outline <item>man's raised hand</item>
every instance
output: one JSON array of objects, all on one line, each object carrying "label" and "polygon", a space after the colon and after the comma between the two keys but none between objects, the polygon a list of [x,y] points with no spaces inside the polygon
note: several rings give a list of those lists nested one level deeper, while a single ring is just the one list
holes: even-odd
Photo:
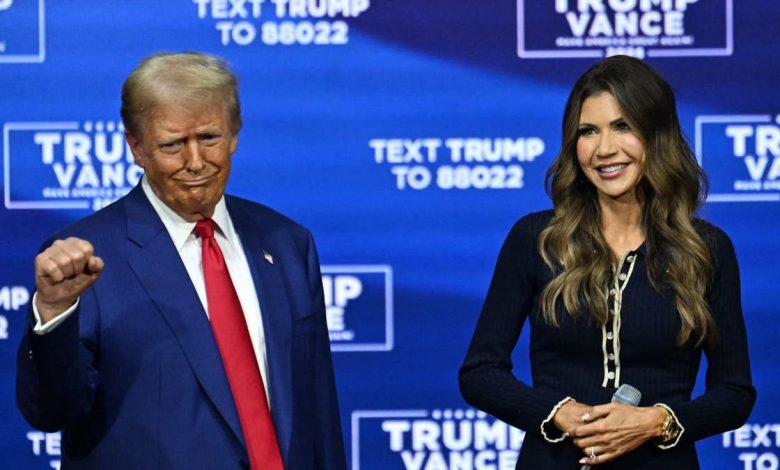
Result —
[{"label": "man's raised hand", "polygon": [[43,324],[58,316],[70,307],[83,292],[97,280],[104,266],[103,260],[94,255],[94,248],[88,241],[73,237],[62,240],[58,240],[35,257],[35,274],[37,295],[35,304]]}]

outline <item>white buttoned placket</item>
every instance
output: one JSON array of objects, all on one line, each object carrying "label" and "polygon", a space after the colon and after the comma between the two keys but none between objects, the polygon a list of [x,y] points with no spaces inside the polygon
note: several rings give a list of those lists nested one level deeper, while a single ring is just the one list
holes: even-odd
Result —
[{"label": "white buttoned placket", "polygon": [[608,291],[608,305],[610,309],[607,320],[602,327],[603,376],[602,387],[607,388],[613,381],[613,387],[617,389],[620,385],[620,374],[621,370],[620,357],[620,337],[622,298],[623,292],[632,274],[636,260],[636,252],[628,252],[621,257],[616,270],[614,267],[612,284]]}]

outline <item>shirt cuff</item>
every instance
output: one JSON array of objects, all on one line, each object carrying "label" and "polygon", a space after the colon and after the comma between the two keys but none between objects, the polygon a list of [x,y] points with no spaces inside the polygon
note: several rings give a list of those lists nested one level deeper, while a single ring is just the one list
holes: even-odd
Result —
[{"label": "shirt cuff", "polygon": [[685,430],[674,412],[668,405],[661,403],[656,403],[654,406],[660,407],[666,410],[670,414],[672,418],[676,423],[680,430],[676,437],[672,442],[666,443],[656,443],[657,447],[664,450],[672,448],[676,446],[679,442]]},{"label": "shirt cuff", "polygon": [[562,405],[574,399],[571,397],[566,397],[557,403],[546,418],[541,425],[541,434],[545,440],[551,443],[557,443],[563,441],[567,436],[552,423],[552,419]]},{"label": "shirt cuff", "polygon": [[79,304],[79,298],[77,298],[73,305],[72,305],[62,313],[47,322],[44,325],[36,306],[37,293],[35,291],[32,302],[32,310],[35,321],[35,325],[33,327],[33,332],[38,335],[44,335],[52,331],[73,313],[77,308]]}]

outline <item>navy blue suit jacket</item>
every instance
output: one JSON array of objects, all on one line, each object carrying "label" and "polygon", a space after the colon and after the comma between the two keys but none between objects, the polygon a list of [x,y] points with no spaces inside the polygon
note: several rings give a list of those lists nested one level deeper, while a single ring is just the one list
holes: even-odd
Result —
[{"label": "navy blue suit jacket", "polygon": [[[63,430],[62,469],[215,469],[248,468],[248,459],[237,413],[207,316],[172,241],[139,185],[121,200],[57,233],[52,240],[73,236],[91,241],[106,267],[97,282],[82,294],[78,310],[49,334],[38,336],[27,329],[18,354],[17,401],[22,414],[34,427],[47,431]],[[265,206],[226,195],[226,204],[246,254],[260,303],[266,340],[271,411],[285,468],[292,470],[343,470],[346,466],[326,323],[318,257],[309,231]],[[264,251],[273,255],[273,265],[264,259]]]}]

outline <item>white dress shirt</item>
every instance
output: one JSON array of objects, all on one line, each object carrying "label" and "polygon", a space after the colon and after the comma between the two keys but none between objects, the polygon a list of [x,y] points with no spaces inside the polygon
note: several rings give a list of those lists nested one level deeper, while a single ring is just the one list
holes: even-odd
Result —
[{"label": "white dress shirt", "polygon": [[[241,305],[246,321],[250,338],[257,360],[269,402],[270,398],[268,385],[267,360],[264,332],[259,303],[248,262],[238,235],[235,230],[226,207],[223,195],[217,204],[212,218],[217,226],[214,235],[222,252]],[[155,195],[144,175],[142,182],[142,189],[163,223],[175,246],[206,313],[208,316],[208,305],[203,274],[201,254],[201,241],[193,232],[196,222],[188,222],[178,215]],[[52,330],[77,309],[78,302],[63,313],[43,325],[36,308],[33,298],[33,310],[36,321],[34,332],[38,334],[44,334]]]}]

